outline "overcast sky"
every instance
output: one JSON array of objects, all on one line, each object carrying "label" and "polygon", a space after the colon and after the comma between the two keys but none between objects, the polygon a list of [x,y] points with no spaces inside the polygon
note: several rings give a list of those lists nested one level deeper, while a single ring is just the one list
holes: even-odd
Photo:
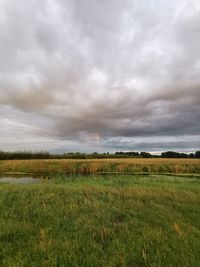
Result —
[{"label": "overcast sky", "polygon": [[190,152],[200,149],[200,0],[55,0],[0,0],[0,150],[47,150],[51,152],[64,152],[75,151],[90,152],[134,150],[156,152],[156,151],[173,150]]}]

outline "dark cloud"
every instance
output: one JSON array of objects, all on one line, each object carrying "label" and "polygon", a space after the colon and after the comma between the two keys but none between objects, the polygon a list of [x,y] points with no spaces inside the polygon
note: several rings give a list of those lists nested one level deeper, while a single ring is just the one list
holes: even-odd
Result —
[{"label": "dark cloud", "polygon": [[[54,150],[93,150],[116,149],[115,141],[117,137],[121,139],[117,141],[121,150],[131,148],[131,142],[125,143],[126,139],[138,140],[135,149],[144,150],[161,150],[166,148],[183,149],[198,149],[198,141],[188,141],[187,136],[193,137],[199,135],[200,129],[200,48],[200,6],[198,0],[170,1],[95,0],[84,1],[72,0],[46,1],[33,0],[29,1],[21,0],[16,4],[9,0],[1,0],[0,5],[0,96],[1,126],[3,130],[0,135],[4,149],[27,148],[35,149],[39,147]],[[149,142],[147,138],[157,138],[159,142]],[[26,141],[19,145],[19,136]],[[169,141],[170,137],[179,138],[174,141]]]}]

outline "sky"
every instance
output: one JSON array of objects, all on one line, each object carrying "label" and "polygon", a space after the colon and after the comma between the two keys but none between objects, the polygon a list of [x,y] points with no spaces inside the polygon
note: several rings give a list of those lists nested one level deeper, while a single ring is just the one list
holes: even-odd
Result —
[{"label": "sky", "polygon": [[0,0],[0,150],[13,151],[19,150],[46,151],[57,153],[76,151],[84,152],[145,151],[156,153],[168,150],[190,152],[200,150],[200,0],[54,0]]}]

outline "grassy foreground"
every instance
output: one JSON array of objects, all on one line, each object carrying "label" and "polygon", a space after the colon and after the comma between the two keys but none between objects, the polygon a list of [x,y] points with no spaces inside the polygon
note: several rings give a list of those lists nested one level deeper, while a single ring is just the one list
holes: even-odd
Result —
[{"label": "grassy foreground", "polygon": [[63,172],[70,173],[81,174],[85,175],[85,174],[110,172],[133,173],[170,173],[177,174],[181,173],[200,174],[200,159],[172,159],[152,158],[148,159],[142,158],[133,158],[127,159],[121,158],[123,159],[88,159],[80,160],[68,159],[60,160],[62,159],[54,160],[4,160],[0,161],[0,173],[7,172],[15,172],[36,173],[40,172],[55,173],[59,173]]},{"label": "grassy foreground", "polygon": [[177,266],[200,267],[200,180],[195,178],[161,177],[155,176],[147,177],[124,176],[86,177],[58,177],[54,180],[32,185],[16,185],[0,184],[0,266],[5,267],[41,266],[94,267],[98,266],[106,267],[119,266],[123,267],[166,266]]}]

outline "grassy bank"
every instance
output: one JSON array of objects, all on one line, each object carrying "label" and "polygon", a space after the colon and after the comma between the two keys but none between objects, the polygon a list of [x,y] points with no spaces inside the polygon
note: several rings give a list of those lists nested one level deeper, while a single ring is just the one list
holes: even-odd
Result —
[{"label": "grassy bank", "polygon": [[156,266],[183,266],[194,267],[200,266],[200,214],[199,210],[200,200],[200,180],[195,178],[161,177],[156,176],[150,177],[120,176],[59,177],[54,180],[35,185],[0,185],[0,266],[4,267],[15,266],[65,266],[106,267],[121,266],[133,267]]},{"label": "grassy bank", "polygon": [[200,174],[200,159],[149,159],[133,158],[135,159],[104,159],[82,160],[20,160],[16,160],[0,161],[0,173],[5,172],[16,172],[35,173],[39,172],[56,173],[63,173],[61,172],[80,174],[84,174],[108,172],[137,173],[145,172],[146,173],[170,173],[177,174],[182,173],[189,174]]}]

